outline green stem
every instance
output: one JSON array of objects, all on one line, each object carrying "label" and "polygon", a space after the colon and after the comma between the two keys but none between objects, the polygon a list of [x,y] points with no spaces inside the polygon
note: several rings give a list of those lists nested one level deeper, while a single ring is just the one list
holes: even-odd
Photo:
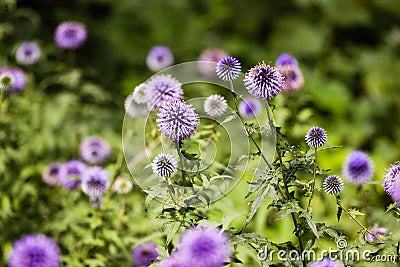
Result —
[{"label": "green stem", "polygon": [[314,147],[314,157],[315,157],[314,161],[313,178],[311,186],[311,193],[308,204],[307,208],[307,212],[310,209],[315,187],[316,177],[317,160],[317,151],[318,151],[316,147]]}]

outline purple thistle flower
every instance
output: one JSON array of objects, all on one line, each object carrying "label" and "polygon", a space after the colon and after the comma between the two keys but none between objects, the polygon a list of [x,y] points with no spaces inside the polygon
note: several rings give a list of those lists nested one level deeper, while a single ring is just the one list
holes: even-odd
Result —
[{"label": "purple thistle flower", "polygon": [[280,71],[284,78],[284,83],[283,92],[285,93],[289,93],[294,91],[298,91],[304,84],[304,78],[302,73],[299,67],[294,65],[286,65],[279,67],[279,71]]},{"label": "purple thistle flower", "polygon": [[14,76],[15,81],[14,82],[12,89],[12,92],[20,92],[26,85],[26,76],[24,72],[20,69],[16,68],[11,68],[13,69],[9,69]]},{"label": "purple thistle flower", "polygon": [[284,85],[284,78],[277,68],[273,67],[262,62],[258,64],[252,68],[245,74],[244,83],[246,88],[254,97],[261,98],[272,99],[277,95],[282,92]]},{"label": "purple thistle flower", "polygon": [[312,127],[307,133],[305,139],[307,145],[311,147],[315,147],[317,148],[327,143],[327,135],[324,129],[316,126],[317,127]]},{"label": "purple thistle flower", "polygon": [[236,79],[241,73],[241,65],[239,61],[236,58],[228,56],[218,61],[216,68],[216,73],[219,78],[226,81],[231,81]]},{"label": "purple thistle flower", "polygon": [[276,63],[275,62],[276,67],[280,69],[282,66],[289,65],[294,66],[298,66],[298,61],[293,57],[289,54],[286,53],[282,54],[277,58]]},{"label": "purple thistle flower", "polygon": [[205,49],[200,55],[198,61],[199,59],[198,66],[199,71],[203,76],[210,77],[214,77],[216,74],[215,70],[215,66],[214,64],[210,64],[210,62],[212,62],[216,63],[222,59],[228,56],[226,52],[220,49]]},{"label": "purple thistle flower", "polygon": [[308,266],[311,267],[344,267],[344,265],[335,260],[333,260],[329,258],[324,258],[324,259],[317,262],[312,263]]},{"label": "purple thistle flower", "polygon": [[323,184],[323,188],[326,193],[332,195],[338,195],[344,188],[343,182],[340,177],[339,177],[335,175],[330,175],[324,180]]},{"label": "purple thistle flower", "polygon": [[42,178],[45,183],[51,186],[55,186],[55,185],[59,184],[60,174],[62,166],[62,164],[58,163],[52,163],[45,168],[42,174]]},{"label": "purple thistle flower", "polygon": [[104,139],[99,137],[93,136],[89,136],[91,137],[86,137],[81,143],[79,151],[82,158],[87,162],[92,164],[95,163],[100,163],[107,159],[111,153],[111,151],[109,143]]},{"label": "purple thistle flower", "polygon": [[349,182],[360,185],[365,183],[369,181],[372,177],[374,172],[374,166],[372,162],[367,154],[361,151],[354,151],[350,153],[343,165],[342,173],[345,179]]},{"label": "purple thistle flower", "polygon": [[195,262],[197,267],[222,267],[226,261],[228,261],[231,254],[231,249],[226,235],[216,228],[196,227],[198,228],[192,228],[188,230],[181,236],[180,243],[178,250],[178,254],[183,262],[193,266],[191,263]]},{"label": "purple thistle flower", "polygon": [[383,185],[384,189],[388,194],[392,196],[393,194],[394,189],[394,185],[395,181],[400,180],[400,162],[397,162],[391,166],[389,170],[385,173],[384,178]]},{"label": "purple thistle flower", "polygon": [[145,94],[150,107],[151,108],[159,108],[174,100],[178,100],[182,99],[183,95],[182,84],[177,80],[170,75],[157,75],[150,79],[147,83],[147,89],[145,90]]},{"label": "purple thistle flower", "polygon": [[176,254],[171,254],[170,257],[166,258],[161,261],[160,262],[160,267],[185,267],[194,266],[183,262],[181,258],[180,259],[179,254],[175,253]]},{"label": "purple thistle flower", "polygon": [[142,117],[147,116],[150,112],[150,108],[149,108],[147,100],[145,96],[145,92],[147,88],[147,86],[143,83],[135,87],[134,91],[125,99],[124,107],[127,114],[133,117]]},{"label": "purple thistle flower", "polygon": [[54,39],[56,44],[59,48],[66,49],[75,49],[82,45],[82,43],[86,40],[87,36],[86,28],[84,24],[74,21],[67,21],[58,25],[55,31]]},{"label": "purple thistle flower", "polygon": [[93,166],[95,167],[88,168],[82,175],[82,179],[81,177],[82,182],[81,187],[82,187],[82,191],[92,199],[101,199],[110,186],[108,178],[109,178],[109,176],[108,172],[104,169],[98,166]]},{"label": "purple thistle flower", "polygon": [[172,65],[174,61],[174,58],[172,53],[168,47],[166,46],[153,46],[147,55],[146,62],[148,69],[155,72],[159,71]]},{"label": "purple thistle flower", "polygon": [[160,108],[156,118],[157,125],[160,131],[166,136],[173,140],[182,140],[188,138],[192,134],[193,134],[200,122],[200,119],[193,106],[182,101],[173,101]]},{"label": "purple thistle flower", "polygon": [[68,189],[75,189],[79,186],[81,182],[82,174],[86,171],[87,167],[86,166],[82,161],[76,160],[70,160],[62,165],[59,175],[59,181],[60,185]]},{"label": "purple thistle flower", "polygon": [[[376,229],[370,227],[369,230],[373,232],[376,235],[383,235],[383,236],[388,234],[388,229],[386,228],[381,227],[375,228]],[[376,238],[372,235],[367,232],[365,235],[365,240],[369,242],[376,242]]]},{"label": "purple thistle flower", "polygon": [[36,42],[23,42],[19,47],[17,50],[16,55],[16,60],[19,64],[24,65],[28,65],[36,63],[39,59],[41,54],[41,50]]},{"label": "purple thistle flower", "polygon": [[28,235],[15,242],[8,262],[9,267],[56,267],[60,265],[61,261],[60,250],[57,244],[50,238],[44,235],[38,234],[40,235]]},{"label": "purple thistle flower", "polygon": [[239,111],[240,115],[246,118],[252,118],[260,114],[262,110],[262,105],[260,101],[254,98],[245,98],[240,104],[238,110],[239,108]]},{"label": "purple thistle flower", "polygon": [[227,101],[226,101],[224,97],[220,95],[215,94],[210,96],[205,100],[204,105],[204,109],[207,115],[208,115],[212,117],[219,117],[223,115],[226,111],[228,107]]},{"label": "purple thistle flower", "polygon": [[3,93],[8,91],[12,89],[15,83],[15,79],[14,75],[10,70],[6,69],[2,69],[1,71],[0,69],[0,93]]},{"label": "purple thistle flower", "polygon": [[138,246],[132,252],[133,262],[135,267],[151,266],[152,262],[157,261],[158,253],[156,249],[156,244],[152,243],[146,243],[146,244]]},{"label": "purple thistle flower", "polygon": [[162,153],[157,155],[154,159],[152,163],[152,167],[153,173],[154,173],[161,177],[170,177],[176,171],[178,164],[174,156],[170,154],[166,153]]}]

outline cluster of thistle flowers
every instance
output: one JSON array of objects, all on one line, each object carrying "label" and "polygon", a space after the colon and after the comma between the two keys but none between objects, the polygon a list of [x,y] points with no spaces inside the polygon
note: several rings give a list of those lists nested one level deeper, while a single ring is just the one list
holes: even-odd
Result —
[{"label": "cluster of thistle flowers", "polygon": [[132,251],[132,255],[134,266],[143,267],[150,266],[154,262],[159,262],[159,267],[188,267],[192,266],[201,267],[219,267],[223,266],[228,262],[231,255],[231,248],[226,235],[217,228],[211,227],[195,227],[189,229],[181,235],[179,243],[176,250],[168,257],[159,261],[158,258],[157,246],[153,243],[148,243],[137,247]]},{"label": "cluster of thistle flowers", "polygon": [[[64,49],[75,49],[82,45],[87,37],[86,27],[81,23],[74,21],[67,21],[58,25],[55,31],[54,40],[57,47]],[[27,78],[25,73],[21,68],[9,67],[2,67],[0,70],[0,93],[8,92],[15,93],[24,89],[27,82]],[[39,61],[42,53],[39,44],[35,41],[23,41],[16,50],[15,59],[18,64],[24,66],[32,65]]]},{"label": "cluster of thistle flowers", "polygon": [[[76,159],[70,160],[62,164],[57,162],[48,165],[43,172],[42,177],[45,182],[50,185],[53,186],[59,185],[70,190],[75,190],[80,187],[85,194],[88,195],[93,207],[98,208],[101,206],[104,194],[106,193],[110,186],[110,178],[108,172],[102,167],[93,165],[102,163],[110,156],[111,152],[109,143],[104,139],[99,137],[91,136],[92,137],[87,137],[80,143],[79,153],[81,157],[85,162]],[[133,185],[130,179],[122,176],[120,176],[115,181],[112,187],[113,191],[124,194],[130,191]]]}]

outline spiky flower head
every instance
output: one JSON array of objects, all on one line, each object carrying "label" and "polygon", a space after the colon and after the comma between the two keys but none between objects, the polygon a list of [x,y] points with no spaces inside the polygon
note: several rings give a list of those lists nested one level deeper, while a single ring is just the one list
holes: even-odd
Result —
[{"label": "spiky flower head", "polygon": [[238,110],[239,108],[239,111],[240,115],[246,118],[252,118],[260,114],[262,110],[262,105],[260,101],[254,98],[245,98],[240,104]]},{"label": "spiky flower head", "polygon": [[57,244],[50,238],[44,235],[38,234],[40,235],[28,235],[20,239],[14,243],[8,262],[9,267],[55,267],[60,266],[61,262],[60,250]]},{"label": "spiky flower head", "polygon": [[132,181],[128,178],[124,176],[121,176],[117,177],[112,186],[112,191],[116,192],[119,194],[126,194],[132,190],[133,185]]},{"label": "spiky flower head", "polygon": [[202,52],[199,57],[198,67],[199,71],[203,76],[210,77],[216,77],[215,66],[214,64],[210,64],[210,62],[216,63],[222,59],[228,56],[228,54],[224,51],[220,49],[214,48],[212,49],[207,49]]},{"label": "spiky flower head", "polygon": [[147,244],[137,246],[132,252],[132,259],[135,267],[140,267],[149,266],[153,263],[151,262],[157,261],[158,253],[156,249],[156,244],[152,243],[145,243]]},{"label": "spiky flower head", "polygon": [[224,97],[220,95],[215,94],[210,96],[205,100],[204,105],[204,109],[207,115],[208,115],[212,117],[219,117],[223,115],[226,111],[228,107],[227,101],[226,101]]},{"label": "spiky flower head", "polygon": [[188,230],[180,237],[180,244],[178,248],[179,257],[181,257],[182,261],[186,263],[196,263],[196,267],[221,267],[228,261],[231,254],[231,249],[226,235],[217,228],[205,227],[196,227]]},{"label": "spiky flower head", "polygon": [[305,138],[306,144],[311,147],[317,147],[317,148],[326,144],[327,142],[327,135],[324,129],[320,127],[315,126],[310,129],[309,130],[306,135]]},{"label": "spiky flower head", "polygon": [[3,93],[8,91],[12,89],[15,83],[15,78],[12,72],[8,70],[2,70],[0,73],[0,93]]},{"label": "spiky flower head", "polygon": [[98,166],[93,167],[89,168],[82,174],[82,183],[81,187],[83,192],[91,198],[91,201],[101,199],[109,188],[110,184],[109,183],[109,176],[108,172],[104,169]]},{"label": "spiky flower head", "polygon": [[24,65],[30,65],[36,63],[39,59],[41,54],[41,50],[36,42],[23,42],[19,47],[16,52],[16,60],[19,64]]},{"label": "spiky flower head", "polygon": [[324,191],[328,194],[334,195],[338,195],[342,190],[343,192],[344,187],[343,180],[342,182],[341,178],[335,175],[331,175],[327,177],[326,178],[323,183],[323,187]]},{"label": "spiky flower head", "polygon": [[82,161],[76,160],[70,160],[62,165],[61,170],[60,168],[59,181],[60,185],[68,189],[75,189],[79,186],[81,182],[81,178],[82,174],[86,171],[87,167],[86,166]]},{"label": "spiky flower head", "polygon": [[147,101],[150,108],[159,108],[166,105],[168,103],[173,101],[182,99],[183,95],[182,84],[176,79],[170,75],[165,75],[161,74],[163,75],[158,75],[153,77],[146,83],[148,88],[145,92]]},{"label": "spiky flower head", "polygon": [[342,172],[344,177],[348,182],[359,185],[364,184],[369,181],[372,177],[374,172],[374,165],[369,156],[365,153],[361,151],[357,150],[349,154],[346,160],[343,165]]},{"label": "spiky flower head", "polygon": [[87,137],[81,142],[79,150],[81,157],[87,162],[92,164],[96,163],[100,163],[107,159],[111,153],[111,149],[109,144],[108,141],[102,138],[95,136],[89,136],[91,137]]},{"label": "spiky flower head", "polygon": [[[383,236],[388,234],[389,232],[387,228],[379,227],[375,228],[371,228],[370,226],[369,231],[374,233],[374,234],[378,236],[379,235]],[[371,242],[376,242],[377,240],[374,236],[367,232],[366,232],[365,236],[365,240]]]},{"label": "spiky flower head", "polygon": [[385,173],[383,183],[384,190],[390,195],[393,195],[395,181],[400,180],[400,162],[397,162],[391,166],[389,170]]},{"label": "spiky flower head", "polygon": [[294,57],[287,53],[283,53],[285,54],[281,54],[277,59],[275,64],[276,66],[276,67],[280,69],[283,66],[291,65],[294,66],[298,66],[298,62]]},{"label": "spiky flower head", "polygon": [[318,261],[310,264],[309,267],[344,267],[344,265],[343,265],[337,261],[329,258],[325,258],[323,259]]},{"label": "spiky flower head", "polygon": [[145,82],[135,87],[133,91],[125,100],[124,106],[127,113],[129,115],[133,117],[143,117],[147,116],[150,112],[150,108],[146,97],[146,91],[148,88]]},{"label": "spiky flower head", "polygon": [[283,92],[285,93],[289,93],[295,91],[297,91],[303,87],[304,83],[304,78],[302,73],[299,67],[294,65],[285,65],[280,67],[279,68],[279,72],[280,71],[284,78],[284,83]]},{"label": "spiky flower head", "polygon": [[154,71],[154,72],[159,71],[172,65],[174,61],[174,58],[172,53],[170,49],[166,46],[163,46],[159,45],[161,46],[156,46],[152,47],[147,56],[146,61],[147,66],[149,70]]},{"label": "spiky flower head", "polygon": [[26,76],[24,71],[18,68],[11,68],[13,69],[9,69],[13,75],[15,80],[12,88],[12,92],[20,92],[26,85],[27,79],[26,81]]},{"label": "spiky flower head", "polygon": [[179,253],[173,253],[175,254],[171,254],[170,257],[164,259],[159,263],[160,267],[189,267],[193,265],[191,265],[182,261],[181,256],[180,258]]},{"label": "spiky flower head", "polygon": [[277,95],[282,92],[284,85],[284,78],[277,68],[273,67],[262,62],[258,64],[252,68],[245,74],[244,83],[246,88],[254,97],[261,98],[272,99]]},{"label": "spiky flower head", "polygon": [[233,57],[227,56],[218,61],[216,68],[216,73],[219,78],[226,81],[231,81],[236,79],[241,73],[241,65],[239,61],[235,58]]},{"label": "spiky flower head", "polygon": [[192,134],[193,134],[200,122],[200,119],[193,106],[182,101],[174,101],[166,104],[160,108],[156,118],[157,125],[160,131],[166,136],[173,140],[182,140],[188,138]]},{"label": "spiky flower head", "polygon": [[393,183],[393,190],[391,195],[393,200],[397,203],[400,208],[400,179],[396,179]]},{"label": "spiky flower head", "polygon": [[84,41],[85,41],[87,37],[87,33],[85,25],[79,22],[73,21],[67,21],[58,25],[55,31],[54,39],[56,44],[59,48],[66,49],[75,49],[82,45]]},{"label": "spiky flower head", "polygon": [[51,163],[43,170],[42,174],[42,178],[45,183],[51,186],[55,186],[55,185],[59,184],[60,174],[62,166],[62,164],[58,163]]},{"label": "spiky flower head", "polygon": [[170,154],[166,153],[160,153],[153,159],[152,166],[153,173],[161,177],[170,177],[177,170],[178,164],[174,156]]}]

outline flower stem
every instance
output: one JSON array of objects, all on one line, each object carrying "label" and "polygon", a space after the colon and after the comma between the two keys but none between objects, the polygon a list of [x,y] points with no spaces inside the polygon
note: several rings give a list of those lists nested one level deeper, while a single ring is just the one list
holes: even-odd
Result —
[{"label": "flower stem", "polygon": [[317,160],[317,147],[314,147],[314,157],[315,157],[314,161],[313,178],[311,186],[311,193],[308,204],[307,208],[307,212],[310,209],[315,187],[316,177]]}]

